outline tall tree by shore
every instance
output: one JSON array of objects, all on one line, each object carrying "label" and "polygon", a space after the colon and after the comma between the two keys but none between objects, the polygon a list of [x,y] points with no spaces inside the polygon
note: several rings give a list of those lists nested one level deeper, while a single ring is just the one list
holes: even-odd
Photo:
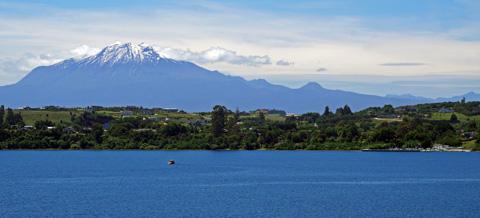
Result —
[{"label": "tall tree by shore", "polygon": [[218,137],[222,135],[224,133],[225,123],[227,113],[227,109],[223,106],[219,105],[215,105],[212,112],[212,133],[214,137]]}]

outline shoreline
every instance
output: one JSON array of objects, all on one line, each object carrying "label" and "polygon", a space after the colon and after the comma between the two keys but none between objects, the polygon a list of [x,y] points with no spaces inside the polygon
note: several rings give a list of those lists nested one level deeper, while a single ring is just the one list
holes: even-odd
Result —
[{"label": "shoreline", "polygon": [[320,151],[327,152],[331,151],[352,152],[367,152],[390,153],[394,152],[403,153],[407,153],[430,152],[443,153],[447,152],[462,153],[479,152],[474,150],[462,149],[442,150],[420,149],[360,149],[338,150],[323,150],[317,149],[319,150],[299,149],[294,150],[282,149],[253,149],[255,150],[237,149],[234,150],[230,149],[217,149],[213,150],[205,149],[0,149],[0,152],[5,151],[215,151],[219,152],[232,151],[292,151],[309,151],[316,152]]}]

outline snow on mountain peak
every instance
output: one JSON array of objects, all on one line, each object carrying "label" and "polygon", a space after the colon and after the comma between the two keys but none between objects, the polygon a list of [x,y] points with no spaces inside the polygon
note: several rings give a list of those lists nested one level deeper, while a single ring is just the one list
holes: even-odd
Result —
[{"label": "snow on mountain peak", "polygon": [[82,62],[86,63],[104,65],[113,65],[119,63],[153,63],[158,61],[163,58],[150,46],[144,43],[139,44],[125,43],[116,42],[108,46],[103,49],[97,54],[89,57],[85,59]]}]

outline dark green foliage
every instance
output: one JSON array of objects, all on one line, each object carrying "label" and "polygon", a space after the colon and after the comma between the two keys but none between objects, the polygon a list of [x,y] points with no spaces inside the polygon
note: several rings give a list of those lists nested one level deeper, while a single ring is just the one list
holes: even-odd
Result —
[{"label": "dark green foliage", "polygon": [[265,113],[263,111],[259,111],[258,114],[258,118],[259,122],[263,124],[265,121]]},{"label": "dark green foliage", "polygon": [[343,109],[343,114],[345,115],[349,115],[353,114],[349,106],[347,105],[345,105]]},{"label": "dark green foliage", "polygon": [[177,136],[188,133],[187,132],[187,128],[181,124],[175,123],[169,123],[161,129],[161,133],[165,136],[169,137],[173,136]]},{"label": "dark green foliage", "polygon": [[15,125],[16,123],[13,111],[12,109],[8,108],[5,116],[5,121],[4,121],[6,125],[11,126],[11,125]]},{"label": "dark green foliage", "polygon": [[396,141],[396,130],[395,126],[391,125],[388,123],[385,122],[381,124],[371,132],[369,139],[372,142],[381,142],[392,143]]},{"label": "dark green foliage", "polygon": [[395,113],[395,110],[393,106],[388,104],[389,105],[384,105],[383,110],[384,113],[391,114]]},{"label": "dark green foliage", "polygon": [[347,105],[346,104],[343,108],[341,107],[342,108],[337,108],[336,113],[335,111],[335,115],[340,116],[351,115],[353,114],[349,106]]},{"label": "dark green foliage", "polygon": [[227,109],[223,106],[217,105],[213,108],[212,115],[212,133],[214,137],[218,137],[222,135],[223,135],[225,126],[226,117],[227,113]]},{"label": "dark green foliage", "polygon": [[14,127],[12,126],[20,127],[24,126],[23,118],[22,117],[20,113],[14,113],[12,109],[8,108],[4,119],[4,125],[8,126],[9,127]]},{"label": "dark green foliage", "polygon": [[480,129],[478,132],[477,130],[476,140],[476,144],[479,145],[480,145]]},{"label": "dark green foliage", "polygon": [[440,136],[436,141],[436,143],[444,145],[447,145],[457,147],[461,146],[462,144],[461,138],[454,132],[449,132]]},{"label": "dark green foliage", "polygon": [[[464,136],[480,130],[477,120],[459,119],[455,122],[448,120],[431,120],[423,113],[411,111],[406,114],[400,109],[387,105],[353,113],[347,105],[338,109],[334,116],[327,107],[322,115],[316,112],[307,113],[300,115],[285,116],[283,121],[277,113],[273,119],[269,114],[272,110],[263,109],[250,112],[230,111],[223,106],[216,105],[211,112],[198,113],[193,121],[192,114],[167,120],[151,119],[147,116],[135,116],[124,118],[107,116],[94,111],[78,113],[71,113],[71,120],[60,123],[54,123],[46,118],[36,122],[33,127],[27,126],[23,127],[21,113],[7,108],[4,120],[6,128],[0,129],[0,149],[211,149],[243,149],[247,150],[258,149],[268,149],[291,150],[299,149],[318,150],[352,150],[366,148],[384,149],[393,147],[414,148],[428,148],[436,144],[460,146],[467,141],[471,143],[472,138]],[[420,105],[418,111],[431,111],[433,107],[452,107],[461,103],[457,102],[453,105],[445,104]],[[474,108],[470,102],[465,102],[463,108]],[[102,110],[122,111],[122,108],[107,109],[102,107]],[[384,119],[376,119],[376,116],[392,115]],[[64,110],[74,111],[74,109],[51,108],[59,111]],[[141,108],[130,108],[140,112],[146,110]],[[402,121],[396,117],[398,113],[402,113]],[[207,119],[207,123],[197,121]],[[478,134],[476,140],[480,142]]]},{"label": "dark green foliage", "polygon": [[91,133],[92,137],[95,141],[97,143],[101,143],[102,141],[102,137],[104,133],[104,130],[102,125],[98,124],[94,124],[92,127],[92,129]]},{"label": "dark green foliage", "polygon": [[110,122],[113,118],[109,116],[101,115],[97,114],[93,112],[83,112],[80,116],[76,116],[72,115],[71,118],[72,123],[76,124],[80,126],[91,127],[95,124],[104,124]]},{"label": "dark green foliage", "polygon": [[320,119],[320,115],[319,113],[311,112],[310,113],[306,113],[301,115],[299,119],[299,120],[308,122],[309,123],[314,123],[318,120]]},{"label": "dark green foliage", "polygon": [[346,121],[348,122],[341,122],[336,126],[338,138],[339,141],[346,142],[351,142],[357,139],[358,138],[360,133],[359,132],[358,128],[355,123]]},{"label": "dark green foliage", "polygon": [[459,122],[458,121],[458,119],[455,113],[453,113],[450,118],[450,122],[453,123]]},{"label": "dark green foliage", "polygon": [[3,126],[4,122],[5,109],[3,105],[1,105],[0,108],[0,130]]},{"label": "dark green foliage", "polygon": [[35,129],[42,130],[46,130],[48,127],[52,127],[56,125],[51,121],[47,120],[42,120],[44,121],[36,121],[34,125]]},{"label": "dark green foliage", "polygon": [[322,115],[322,116],[326,116],[325,117],[333,115],[333,114],[330,110],[328,106],[326,106]]}]

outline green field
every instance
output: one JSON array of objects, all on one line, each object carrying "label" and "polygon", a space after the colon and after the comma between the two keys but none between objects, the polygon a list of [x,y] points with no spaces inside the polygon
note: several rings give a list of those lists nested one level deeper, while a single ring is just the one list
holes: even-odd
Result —
[{"label": "green field", "polygon": [[267,120],[276,121],[282,122],[285,121],[285,116],[280,115],[276,114],[267,114],[266,117]]},{"label": "green field", "polygon": [[[281,122],[285,121],[286,117],[278,114],[265,114],[265,119],[268,120],[273,121],[277,121]],[[248,115],[242,115],[241,118],[257,118],[258,116],[258,114],[252,114]]]},{"label": "green field", "polygon": [[[69,111],[59,111],[37,110],[15,110],[15,112],[21,114],[26,125],[33,125],[37,121],[45,120],[49,120],[55,123],[61,123],[59,122],[68,123],[71,121],[71,114],[79,115],[84,111],[80,110],[76,111],[75,110]],[[190,120],[197,119],[201,119],[202,117],[201,115],[192,113],[189,114],[173,112],[160,112],[153,115],[149,115],[135,114],[131,117],[155,117],[159,118],[182,119]],[[110,116],[117,119],[121,118],[121,113],[117,111],[98,110],[94,113]]]},{"label": "green field", "polygon": [[477,151],[480,150],[480,145],[476,143],[476,140],[470,140],[472,141],[467,141],[463,143],[462,147],[466,149],[473,150]]},{"label": "green field", "polygon": [[14,112],[18,112],[21,114],[26,125],[35,125],[33,124],[37,121],[44,120],[49,120],[55,123],[59,123],[62,122],[66,123],[70,122],[71,118],[71,117],[70,113],[77,114],[81,113],[77,111],[56,111],[34,110],[18,110]]},{"label": "green field", "polygon": [[[450,118],[453,113],[441,113],[435,112],[437,113],[432,113],[431,119],[434,120],[450,120]],[[460,121],[473,120],[480,121],[480,115],[472,116],[467,116],[463,114],[459,113],[455,113],[455,114]]]},{"label": "green field", "polygon": [[111,116],[115,118],[120,118],[121,114],[120,116],[120,112],[112,111],[106,111],[98,110],[100,111],[96,111],[95,113],[104,115]]},{"label": "green field", "polygon": [[399,118],[374,118],[372,119],[375,124],[383,123],[384,122],[389,122],[387,123],[394,122],[400,122],[403,120]]}]

